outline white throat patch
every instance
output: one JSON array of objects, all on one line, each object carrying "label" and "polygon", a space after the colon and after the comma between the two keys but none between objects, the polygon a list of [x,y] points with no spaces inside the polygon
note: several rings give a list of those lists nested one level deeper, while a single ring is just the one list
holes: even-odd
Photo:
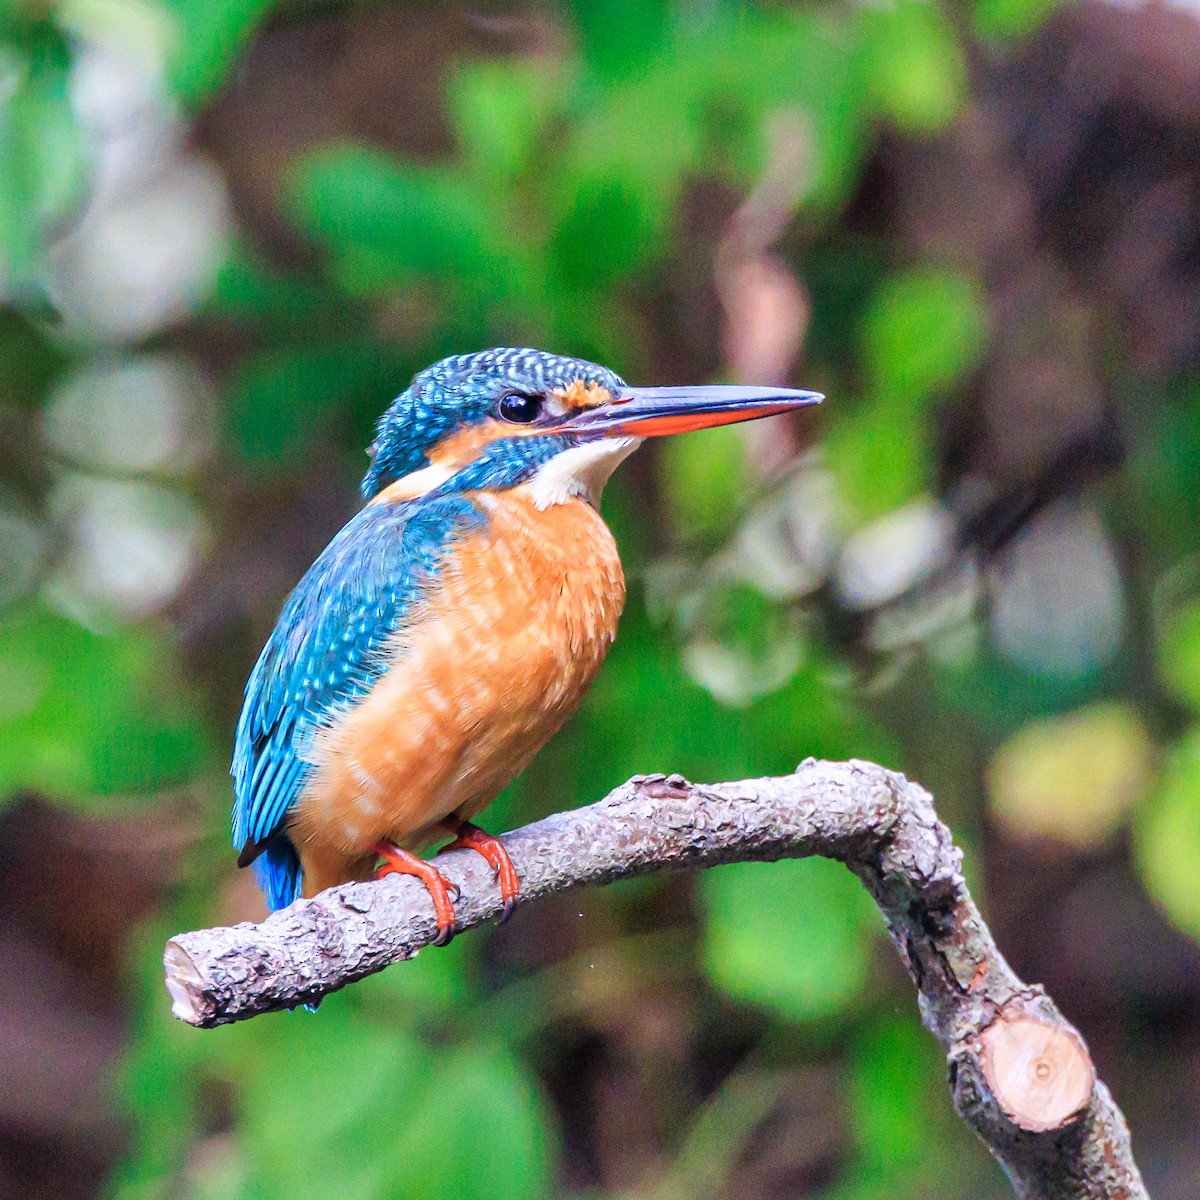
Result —
[{"label": "white throat patch", "polygon": [[616,467],[640,445],[642,438],[606,438],[564,450],[541,466],[531,481],[525,486],[536,507],[545,509],[576,497],[582,497],[594,505],[598,503],[603,487]]}]

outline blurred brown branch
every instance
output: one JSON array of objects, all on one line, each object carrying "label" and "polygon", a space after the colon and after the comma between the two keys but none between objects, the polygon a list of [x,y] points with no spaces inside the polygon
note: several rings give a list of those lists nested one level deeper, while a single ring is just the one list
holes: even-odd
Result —
[{"label": "blurred brown branch", "polygon": [[[664,868],[706,867],[738,861],[821,855],[843,861],[871,892],[917,988],[923,1020],[945,1049],[955,1107],[1003,1164],[1020,1198],[1146,1198],[1123,1117],[1095,1072],[1084,1041],[1039,987],[1023,984],[1000,954],[965,885],[960,855],[926,791],[897,774],[865,762],[831,763],[806,760],[792,776],[710,785],[691,785],[678,776],[637,777],[593,806],[555,815],[504,836],[521,878],[523,904],[584,884],[607,883]],[[318,999],[347,984],[417,954],[437,933],[425,887],[413,879],[392,877],[375,883],[341,885],[254,924],[184,933],[167,943],[164,966],[175,1015],[198,1027],[212,1027]],[[484,861],[469,851],[440,857],[439,866],[462,890],[456,909],[462,930],[499,914],[500,896]]]}]

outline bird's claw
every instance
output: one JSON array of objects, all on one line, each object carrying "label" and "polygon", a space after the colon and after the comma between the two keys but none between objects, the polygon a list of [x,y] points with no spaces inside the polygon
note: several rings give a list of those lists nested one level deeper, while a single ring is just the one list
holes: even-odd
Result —
[{"label": "bird's claw", "polygon": [[520,888],[520,881],[508,850],[500,839],[465,820],[458,826],[455,839],[438,852],[443,853],[456,849],[470,849],[481,855],[491,867],[494,881],[499,885],[504,908],[496,924],[502,924],[512,915]]},{"label": "bird's claw", "polygon": [[433,904],[438,931],[431,944],[437,946],[444,946],[453,938],[455,931],[455,917],[453,903],[461,897],[459,886],[448,880],[430,863],[416,855],[385,840],[373,848],[384,860],[384,864],[376,871],[375,878],[382,878],[392,874],[412,876],[419,879],[425,884]]}]

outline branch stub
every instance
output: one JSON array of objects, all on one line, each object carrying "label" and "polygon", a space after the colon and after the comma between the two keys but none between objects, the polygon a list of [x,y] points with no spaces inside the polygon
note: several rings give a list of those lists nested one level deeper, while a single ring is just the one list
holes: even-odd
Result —
[{"label": "branch stub", "polygon": [[1090,1100],[1095,1080],[1094,1067],[1086,1047],[1075,1032],[1030,1016],[1007,1017],[1002,1014],[981,1034],[983,1068],[991,1090],[1006,1115],[1019,1128],[1028,1132],[1044,1132],[1061,1129],[1083,1112]]},{"label": "branch stub", "polygon": [[203,994],[205,981],[192,958],[174,939],[166,944],[164,956],[165,980],[167,989],[172,999],[172,1012],[174,1016],[190,1024],[199,1024],[203,1014],[203,1006],[199,1000]]}]

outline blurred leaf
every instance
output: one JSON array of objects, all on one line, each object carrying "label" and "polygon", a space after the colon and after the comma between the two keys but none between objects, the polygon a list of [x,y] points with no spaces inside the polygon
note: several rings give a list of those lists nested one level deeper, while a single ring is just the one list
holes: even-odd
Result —
[{"label": "blurred leaf", "polygon": [[272,327],[294,330],[302,323],[306,325],[331,321],[337,316],[345,317],[345,298],[305,278],[280,272],[267,262],[252,244],[243,242],[235,245],[224,259],[217,275],[214,288],[206,303],[206,313],[218,319],[235,320],[242,324],[257,321]]},{"label": "blurred leaf", "polygon": [[851,1078],[851,1102],[857,1146],[867,1168],[883,1172],[900,1170],[920,1162],[935,1142],[935,1131],[929,1110],[929,1098],[933,1081],[938,1081],[944,1070],[935,1040],[915,1020],[888,1016],[873,1020],[856,1039],[852,1055]]},{"label": "blurred leaf", "polygon": [[1112,517],[1164,567],[1196,552],[1195,530],[1200,523],[1200,380],[1193,375],[1174,382],[1169,388],[1141,388],[1136,397],[1139,420],[1133,430],[1133,450],[1124,476],[1128,484],[1122,492],[1120,503],[1112,505]]},{"label": "blurred leaf", "polygon": [[1128,705],[1109,702],[1066,716],[1029,724],[1002,746],[993,760],[989,774],[991,812],[1014,839],[1050,838],[1082,850],[1095,849],[1105,842],[1147,791],[1153,771],[1153,743],[1138,713]]},{"label": "blurred leaf", "polygon": [[863,331],[863,356],[869,397],[857,405],[845,401],[831,411],[826,453],[843,495],[863,521],[879,516],[929,489],[932,479],[928,409],[935,395],[959,380],[978,360],[986,340],[986,313],[982,294],[976,282],[952,273],[928,269],[898,273],[880,287],[866,313]]},{"label": "blurred leaf", "polygon": [[442,288],[453,279],[460,290],[499,297],[536,289],[512,233],[517,228],[496,210],[488,190],[448,171],[412,166],[374,149],[349,145],[335,145],[306,155],[293,165],[284,190],[284,209],[297,228],[322,242],[329,249],[336,279],[350,293],[363,295],[390,294],[419,275],[436,275]]},{"label": "blurred leaf", "polygon": [[59,31],[48,32],[34,44],[28,88],[19,104],[23,111],[37,215],[46,226],[64,216],[81,200],[87,169],[84,140],[69,94],[70,55],[68,46]]},{"label": "blurred leaf", "polygon": [[927,490],[932,474],[932,450],[925,413],[893,393],[855,404],[850,399],[830,422],[824,450],[829,467],[837,481],[840,496],[863,523],[890,512]]},{"label": "blurred leaf", "polygon": [[830,232],[831,240],[818,243],[806,252],[802,278],[816,302],[812,304],[810,322],[805,341],[805,358],[814,365],[836,370],[859,354],[859,338],[867,310],[878,292],[886,273],[885,248],[881,241],[835,227]]},{"label": "blurred leaf", "polygon": [[955,1116],[944,1082],[945,1062],[934,1039],[912,1018],[889,1015],[877,1017],[862,1028],[851,1047],[849,1065],[849,1091],[856,1152],[847,1170],[834,1186],[820,1192],[821,1200],[926,1200],[931,1196],[1000,1196],[1010,1187],[998,1167],[981,1149],[968,1127]]},{"label": "blurred leaf", "polygon": [[280,348],[247,355],[228,388],[227,414],[228,436],[243,458],[259,471],[294,469],[296,462],[304,460],[325,429],[322,418],[344,408],[348,399],[365,392],[375,402],[397,389],[388,359],[370,342],[319,348]]},{"label": "blurred leaf", "polygon": [[245,1153],[254,1173],[271,1194],[296,1198],[349,1194],[361,1198],[400,1196],[470,1200],[523,1200],[546,1194],[550,1161],[549,1138],[534,1085],[518,1064],[494,1044],[424,1045],[398,1024],[373,1024],[344,1005],[310,1016],[302,1014],[276,1021],[267,1038],[261,1035],[240,1071],[240,1129]]},{"label": "blurred leaf", "polygon": [[201,725],[172,676],[170,652],[148,627],[103,637],[51,613],[33,611],[0,623],[0,677],[4,699],[0,707],[0,803],[19,789],[34,789],[53,797],[83,801],[90,796],[148,792],[186,779],[208,760],[208,745]]},{"label": "blurred leaf", "polygon": [[415,958],[369,977],[356,986],[359,1002],[377,1002],[384,1014],[393,1013],[400,1016],[411,1028],[420,1017],[429,1020],[444,1017],[476,1001],[478,992],[475,967],[478,940],[471,938],[455,938],[449,945],[434,953],[422,953]]},{"label": "blurred leaf", "polygon": [[644,502],[639,490],[627,472],[618,472],[605,487],[601,503],[601,511],[620,549],[620,555],[627,577],[638,577],[642,575],[650,558],[651,549],[648,522],[645,518]]},{"label": "blurred leaf", "polygon": [[731,865],[704,873],[700,884],[706,917],[704,955],[706,971],[715,984],[737,998],[765,1006],[793,1021],[816,1020],[835,1016],[853,1003],[867,977],[873,929],[878,925],[873,904],[858,881],[841,865],[821,858]]},{"label": "blurred leaf", "polygon": [[658,465],[663,484],[663,498],[670,510],[675,529],[686,535],[699,532],[718,533],[729,527],[747,493],[746,442],[741,433],[732,425],[693,433],[686,437],[664,438],[658,456]]},{"label": "blurred leaf", "polygon": [[[468,1044],[443,1057],[444,1077],[433,1084],[419,1110],[420,1118],[405,1130],[410,1146],[422,1152],[425,1187],[421,1188],[421,1175],[414,1176],[416,1194],[496,1200],[534,1200],[549,1193],[552,1160],[551,1139],[547,1124],[548,1106],[526,1071],[509,1055],[492,1044]],[[438,1141],[447,1135],[445,1113],[439,1107],[448,1103],[459,1110],[450,1121],[450,1150]]]},{"label": "blurred leaf", "polygon": [[953,29],[939,5],[921,0],[899,0],[886,6],[865,7],[861,10],[862,38],[861,63],[866,88],[882,112],[902,131],[916,135],[932,133],[953,119],[965,100],[967,78],[965,61]]},{"label": "blurred leaf", "polygon": [[767,596],[761,588],[740,581],[718,578],[707,582],[701,594],[687,601],[676,616],[688,639],[682,654],[685,671],[722,703],[739,707],[781,688],[794,676],[804,659],[806,646],[792,612]]},{"label": "blurred leaf", "polygon": [[693,779],[714,780],[790,772],[805,755],[830,758],[865,757],[888,763],[896,761],[896,747],[890,738],[857,711],[850,697],[834,689],[830,669],[813,647],[804,663],[782,687],[742,708],[730,709],[685,675],[677,648],[647,622],[644,608],[634,596],[627,606],[620,633],[575,725],[579,760],[579,798],[592,800],[634,774],[658,770],[679,771]]},{"label": "blurred leaf", "polygon": [[560,282],[567,288],[592,290],[611,285],[616,278],[651,264],[665,252],[664,237],[670,199],[632,186],[629,180],[616,175],[604,178],[582,177],[560,216],[549,246],[551,261]]},{"label": "blurred leaf", "polygon": [[558,105],[568,82],[559,78],[544,59],[526,61],[473,62],[460,67],[448,85],[447,100],[469,170],[482,173],[493,187],[512,182],[530,163],[538,135]]},{"label": "blurred leaf", "polygon": [[675,249],[675,210],[684,185],[692,178],[719,179],[744,191],[767,172],[788,182],[791,203],[833,204],[847,193],[860,161],[864,138],[858,118],[861,102],[849,64],[851,49],[832,21],[809,13],[707,15],[677,29],[661,55],[649,57],[637,72],[615,76],[584,112],[561,164],[551,202],[554,218],[553,253],[563,277],[573,283],[650,269]]},{"label": "blurred leaf", "polygon": [[1173,751],[1155,794],[1143,809],[1135,828],[1135,856],[1146,889],[1177,926],[1200,942],[1200,872],[1195,868],[1200,859],[1200,730],[1192,730]]},{"label": "blurred leaf", "polygon": [[195,105],[211,96],[223,82],[240,52],[275,5],[275,0],[162,0],[177,22],[171,46],[171,81],[178,95],[190,104]]},{"label": "blurred leaf", "polygon": [[1200,709],[1200,601],[1190,601],[1171,615],[1161,633],[1158,651],[1159,670],[1168,687],[1182,700],[1194,709]]},{"label": "blurred leaf", "polygon": [[201,1045],[194,1032],[169,1015],[169,1007],[162,1002],[162,945],[174,930],[168,928],[153,940],[153,978],[143,978],[144,1010],[130,1026],[135,1032],[115,1083],[119,1115],[133,1127],[133,1151],[119,1165],[108,1181],[110,1195],[116,1200],[145,1200],[161,1195],[162,1182],[181,1167],[199,1120],[198,1088],[200,1083]]},{"label": "blurred leaf", "polygon": [[[32,274],[39,246],[34,173],[29,144],[28,119],[24,102],[25,90],[18,85],[12,98],[0,103],[0,272],[0,285],[21,284]],[[0,76],[20,71],[18,63],[4,61],[4,47],[0,47]]]},{"label": "blurred leaf", "polygon": [[48,229],[79,200],[86,173],[82,136],[67,94],[69,55],[63,36],[47,23],[32,26],[22,47],[0,43],[0,284],[28,285],[34,274]]},{"label": "blurred leaf", "polygon": [[1110,695],[1124,686],[1123,667],[1119,662],[1106,670],[1088,675],[1034,674],[991,650],[976,648],[972,653],[940,664],[934,682],[938,703],[973,718],[991,738],[1008,736],[1026,724],[1031,718],[1065,713]]},{"label": "blurred leaf", "polygon": [[670,25],[671,5],[664,0],[573,0],[569,7],[582,39],[584,52],[591,68],[600,76],[622,74],[653,57],[663,44]]},{"label": "blurred leaf", "polygon": [[69,360],[64,348],[56,344],[18,311],[6,308],[0,311],[0,390],[6,403],[14,403],[23,408],[32,408],[39,404],[56,376]]},{"label": "blurred leaf", "polygon": [[1021,40],[1041,28],[1060,6],[1061,0],[975,0],[972,15],[972,24],[977,34],[984,38]]},{"label": "blurred leaf", "polygon": [[863,333],[864,366],[872,392],[902,395],[911,399],[921,399],[960,380],[977,363],[987,340],[987,319],[985,296],[977,282],[963,275],[935,269],[916,269],[895,274],[880,287],[867,313]]}]

